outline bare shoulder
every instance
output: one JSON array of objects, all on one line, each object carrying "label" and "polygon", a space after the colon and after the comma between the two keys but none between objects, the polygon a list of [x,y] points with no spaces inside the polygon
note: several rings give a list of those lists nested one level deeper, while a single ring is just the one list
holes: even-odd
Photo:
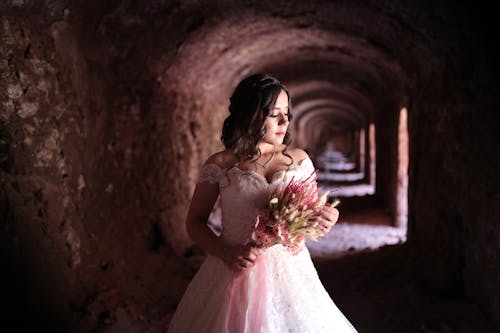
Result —
[{"label": "bare shoulder", "polygon": [[204,165],[211,164],[215,164],[219,166],[219,167],[223,169],[228,168],[232,166],[237,162],[237,158],[235,156],[232,152],[232,151],[226,149],[226,150],[221,151],[214,154],[209,157],[204,164]]},{"label": "bare shoulder", "polygon": [[294,147],[288,147],[286,151],[293,159],[295,164],[299,164],[304,160],[309,158],[309,155],[302,149]]}]

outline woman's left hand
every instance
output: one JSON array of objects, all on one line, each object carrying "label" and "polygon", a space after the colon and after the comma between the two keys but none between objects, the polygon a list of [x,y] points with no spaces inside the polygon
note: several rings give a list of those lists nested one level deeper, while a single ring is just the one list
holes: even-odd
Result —
[{"label": "woman's left hand", "polygon": [[329,232],[335,223],[338,221],[339,217],[339,211],[335,208],[327,204],[322,207],[320,212],[320,216],[318,221],[320,225],[321,228],[325,234]]}]

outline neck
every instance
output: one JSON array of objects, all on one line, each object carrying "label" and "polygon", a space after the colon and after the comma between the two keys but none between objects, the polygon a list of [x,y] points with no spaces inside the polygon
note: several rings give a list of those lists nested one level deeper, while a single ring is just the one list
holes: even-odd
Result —
[{"label": "neck", "polygon": [[262,155],[272,154],[274,151],[274,153],[277,152],[278,148],[277,146],[271,144],[267,144],[263,143],[258,145],[257,146],[257,147],[260,151]]},{"label": "neck", "polygon": [[271,154],[268,160],[262,163],[257,160],[260,160],[260,156],[256,161],[255,159],[254,163],[260,166],[265,169],[266,169],[273,159],[275,155],[276,151],[275,148],[271,153]]}]

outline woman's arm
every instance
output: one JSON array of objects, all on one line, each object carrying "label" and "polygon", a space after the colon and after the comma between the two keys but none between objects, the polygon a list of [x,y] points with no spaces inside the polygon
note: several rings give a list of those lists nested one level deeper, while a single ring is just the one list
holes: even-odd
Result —
[{"label": "woman's arm", "polygon": [[187,231],[192,240],[206,252],[221,259],[230,267],[236,271],[240,271],[252,267],[260,252],[258,249],[251,245],[232,245],[228,244],[221,238],[215,235],[211,229],[207,225],[208,218],[211,212],[219,194],[219,189],[218,184],[212,184],[208,182],[197,183],[191,202],[186,221],[187,227]]},{"label": "woman's arm", "polygon": [[208,218],[211,212],[219,194],[218,184],[212,184],[207,182],[197,184],[191,201],[187,216],[186,223],[187,231],[192,240],[206,252],[209,254],[222,258],[225,250],[223,241],[213,233],[213,232],[207,225]]}]

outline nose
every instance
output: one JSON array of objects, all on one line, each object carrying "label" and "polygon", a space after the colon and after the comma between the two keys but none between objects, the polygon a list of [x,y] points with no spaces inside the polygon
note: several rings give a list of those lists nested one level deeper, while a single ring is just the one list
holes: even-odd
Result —
[{"label": "nose", "polygon": [[279,118],[279,120],[278,124],[281,125],[288,125],[289,121],[287,116],[283,115]]}]

